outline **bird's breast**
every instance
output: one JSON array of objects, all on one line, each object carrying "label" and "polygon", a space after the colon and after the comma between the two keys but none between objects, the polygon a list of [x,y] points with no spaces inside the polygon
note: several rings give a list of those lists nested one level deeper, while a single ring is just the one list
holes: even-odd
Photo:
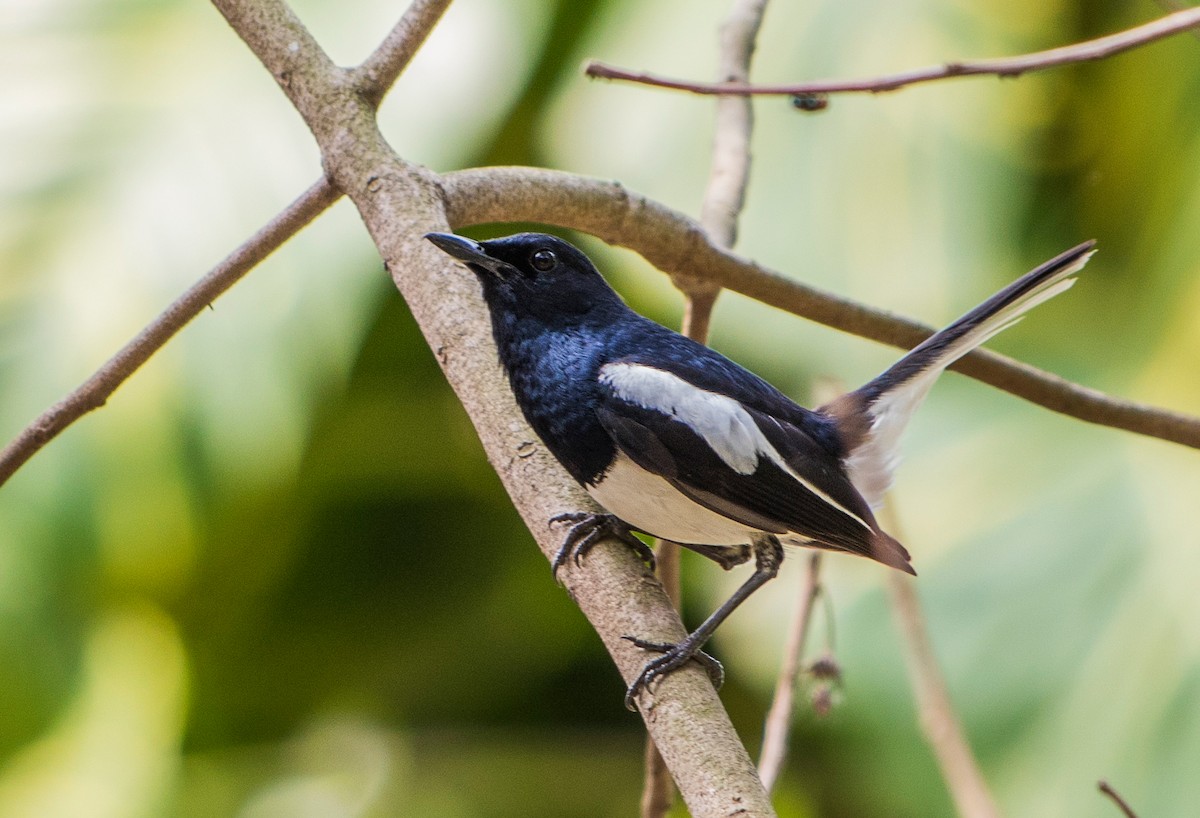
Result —
[{"label": "bird's breast", "polygon": [[596,483],[586,486],[588,493],[605,509],[635,528],[651,535],[683,544],[700,544],[714,546],[737,546],[747,544],[758,531],[716,513],[696,503],[673,487],[667,480],[640,467],[623,453],[618,453],[611,465]]},{"label": "bird's breast", "polygon": [[543,443],[577,481],[583,484],[594,482],[611,462],[614,454],[614,445],[597,420],[596,346],[577,334],[532,333],[516,337],[498,337],[502,365],[507,373],[514,396],[524,416]]}]

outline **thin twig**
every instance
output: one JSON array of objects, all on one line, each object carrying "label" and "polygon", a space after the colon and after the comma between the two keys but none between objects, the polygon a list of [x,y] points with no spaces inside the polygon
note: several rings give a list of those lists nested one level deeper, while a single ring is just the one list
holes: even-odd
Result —
[{"label": "thin twig", "polygon": [[[927,325],[814,288],[713,245],[692,219],[662,204],[632,192],[618,183],[540,168],[494,167],[453,172],[440,177],[450,224],[457,226],[495,222],[532,221],[572,228],[594,235],[609,243],[631,248],[663,272],[700,276],[772,306],[849,333],[908,350],[933,333]],[[1200,449],[1200,418],[1116,398],[985,349],[978,349],[956,362],[951,369],[1049,409],[1085,421]]]},{"label": "thin twig", "polygon": [[955,712],[932,649],[912,578],[897,572],[888,572],[888,583],[894,616],[905,642],[907,663],[919,710],[922,730],[936,758],[959,815],[965,818],[999,818],[1000,815],[971,751],[962,726]]},{"label": "thin twig", "polygon": [[[178,298],[170,306],[69,395],[43,412],[0,452],[0,487],[45,444],[82,416],[104,405],[116,390],[201,311],[292,236],[335,202],[342,195],[323,177]],[[360,91],[377,105],[431,32],[450,0],[415,0],[382,44],[362,63]]]},{"label": "thin twig", "polygon": [[[724,97],[717,101],[715,129],[709,180],[702,203],[700,221],[714,244],[731,249],[736,244],[738,222],[743,208],[751,160],[750,142],[753,130],[753,109],[748,98]],[[720,29],[720,78],[727,82],[747,82],[757,37],[765,10],[766,0],[737,0]]]},{"label": "thin twig", "polygon": [[411,61],[449,5],[452,0],[414,0],[384,40],[375,50],[355,71],[359,91],[372,107],[378,107],[384,96]]},{"label": "thin twig", "polygon": [[1139,818],[1132,808],[1114,788],[1106,780],[1099,780],[1098,785],[1099,791],[1111,799],[1127,818]]},{"label": "thin twig", "polygon": [[0,485],[47,443],[84,414],[103,406],[116,389],[189,322],[259,263],[337,200],[339,193],[322,178],[193,285],[84,382],[63,399],[50,407],[23,430],[0,452]]},{"label": "thin twig", "polygon": [[788,631],[784,656],[776,683],[773,700],[765,722],[764,737],[758,764],[759,774],[767,791],[772,792],[782,770],[786,758],[792,723],[796,684],[802,664],[813,611],[821,590],[820,579],[822,552],[814,551],[809,558],[800,600]]},{"label": "thin twig", "polygon": [[[963,818],[997,818],[1001,815],[992,797],[972,752],[960,720],[955,710],[935,656],[912,578],[897,571],[889,571],[887,581],[894,619],[903,640],[906,661],[918,709],[921,728],[933,752],[959,815]],[[888,504],[882,514],[887,520],[885,528],[900,539],[898,520]]]},{"label": "thin twig", "polygon": [[[701,223],[715,245],[731,248],[736,241],[737,225],[743,206],[750,165],[750,140],[753,124],[751,101],[746,98],[722,97],[717,100],[709,181],[701,204]],[[747,80],[751,61],[767,0],[735,0],[719,31],[719,75],[726,80]],[[713,309],[720,291],[719,287],[706,279],[678,274],[672,278],[686,298],[681,333],[702,343],[707,342]],[[666,814],[671,804],[674,786],[666,766],[648,737],[641,815],[645,818],[658,818]],[[681,601],[680,574],[681,547],[675,543],[660,540],[657,553],[660,576],[673,603],[679,608]]]},{"label": "thin twig", "polygon": [[594,78],[624,81],[705,95],[801,95],[843,93],[880,93],[926,82],[976,75],[994,75],[1000,77],[1015,77],[1025,73],[1069,64],[1102,59],[1200,26],[1200,8],[1192,7],[1127,30],[1080,43],[1013,57],[950,62],[876,77],[844,80],[823,80],[797,84],[757,85],[741,82],[704,83],[663,77],[643,72],[635,72],[594,61],[585,66],[585,74]]},{"label": "thin twig", "polygon": [[[1173,12],[1185,10],[1194,7],[1180,0],[1157,0],[1157,4],[1166,11]],[[1200,40],[1200,31],[1193,29],[1188,32],[1195,39]]]},{"label": "thin twig", "polygon": [[[758,764],[760,776],[768,792],[772,792],[785,764],[793,721],[796,681],[800,674],[815,602],[823,595],[819,575],[824,556],[821,551],[813,551],[810,555],[801,590],[785,642],[784,653],[774,691],[772,703],[764,724],[764,736]],[[812,393],[815,402],[822,405],[830,402],[846,391],[843,383],[836,379],[826,378],[815,382]],[[826,648],[832,653],[834,620],[831,610],[827,610],[826,622],[828,629]],[[824,600],[829,609],[829,597],[825,595]]]}]

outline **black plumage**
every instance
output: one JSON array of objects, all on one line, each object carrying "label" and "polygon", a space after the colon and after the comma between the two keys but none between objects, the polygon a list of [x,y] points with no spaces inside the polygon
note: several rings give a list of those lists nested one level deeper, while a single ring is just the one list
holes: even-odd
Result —
[{"label": "black plumage", "polygon": [[554,563],[555,571],[568,558],[580,559],[602,533],[622,536],[642,554],[646,548],[629,532],[640,531],[685,545],[729,568],[754,556],[755,574],[679,646],[634,642],[657,653],[628,691],[629,702],[652,680],[698,657],[715,675],[719,666],[699,650],[726,615],[778,571],[783,542],[859,554],[913,574],[907,550],[880,528],[872,513],[890,482],[900,432],[933,381],[945,367],[1049,297],[1067,288],[1092,251],[1092,243],[1083,244],[1037,268],[927,340],[870,383],[817,410],[802,408],[765,381],[712,350],[631,311],[581,251],[559,238],[531,232],[480,243],[453,235],[433,233],[426,237],[477,273],[489,308],[498,354],[520,408],[543,444],[608,513],[601,515],[573,513],[561,515],[572,526]]}]

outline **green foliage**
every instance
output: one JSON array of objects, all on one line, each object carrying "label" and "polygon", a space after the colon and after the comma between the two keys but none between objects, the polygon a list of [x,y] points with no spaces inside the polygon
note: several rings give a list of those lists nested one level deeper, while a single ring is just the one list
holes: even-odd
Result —
[{"label": "green foliage", "polygon": [[[0,816],[584,816],[633,814],[640,789],[641,724],[622,708],[622,685],[597,640],[532,545],[351,208],[343,202],[221,300],[97,412],[52,444],[0,491]],[[1200,231],[1198,43],[1181,37],[1106,62],[1007,80],[959,80],[877,97],[835,98],[827,112],[804,117],[781,99],[756,103],[755,167],[738,250],[790,275],[934,323],[944,322],[1046,256],[1091,236],[1102,248],[1077,287],[998,340],[998,348],[1101,389],[1186,411],[1199,412]],[[989,782],[1009,815],[1100,814],[1093,781],[1106,776],[1147,816],[1191,816],[1200,794],[1192,766],[1200,750],[1200,602],[1193,511],[1200,484],[1195,453],[1064,419],[951,375],[936,389],[910,435],[895,499],[918,570],[934,643]],[[266,74],[204,4],[107,1],[93,4],[19,3],[0,35],[8,63],[0,175],[0,428],[7,437],[77,383],[197,276],[311,182],[319,171],[311,141]],[[711,77],[724,2],[459,1],[382,109],[383,127],[403,155],[441,170],[490,163],[534,163],[614,179],[687,212],[696,212],[708,170],[711,100],[582,80],[577,67],[585,55],[678,76]],[[824,721],[802,711],[778,802],[783,816],[952,815],[939,773],[923,741],[877,568],[846,559],[826,561],[845,688],[840,706]],[[1068,2],[813,2],[770,6],[754,72],[762,80],[861,75],[968,57],[1046,48],[1134,24],[1133,10]],[[805,399],[818,376],[857,384],[895,356],[729,294],[718,305],[713,344]],[[795,560],[717,634],[730,679],[723,698],[754,751],[802,561]],[[366,54],[400,11],[394,4],[307,4],[296,8],[343,64]],[[635,307],[671,323],[679,297],[638,258],[587,243]],[[685,560],[687,621],[694,623],[744,575]]]}]

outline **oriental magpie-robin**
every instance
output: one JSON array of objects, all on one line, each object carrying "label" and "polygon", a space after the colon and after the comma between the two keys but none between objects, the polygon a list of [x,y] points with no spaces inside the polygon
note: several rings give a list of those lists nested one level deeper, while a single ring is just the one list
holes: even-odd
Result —
[{"label": "oriental magpie-robin", "polygon": [[554,571],[572,556],[576,562],[604,535],[617,535],[649,559],[652,555],[633,530],[676,542],[730,568],[754,557],[754,575],[682,642],[670,646],[628,637],[638,646],[657,653],[627,691],[627,706],[652,681],[696,658],[720,684],[720,665],[700,650],[720,623],[743,601],[778,572],[785,543],[859,554],[914,575],[907,550],[878,525],[872,510],[881,504],[897,462],[899,439],[908,420],[942,370],[1041,303],[1068,288],[1093,251],[1094,242],[1082,243],[1022,277],[919,345],[874,380],[814,411],[799,406],[772,386],[718,353],[632,311],[579,249],[549,234],[525,233],[480,243],[451,234],[429,233],[426,238],[477,274],[489,309],[499,356],[520,409],[544,445],[608,514],[567,513],[551,520],[572,524],[555,559]]}]

